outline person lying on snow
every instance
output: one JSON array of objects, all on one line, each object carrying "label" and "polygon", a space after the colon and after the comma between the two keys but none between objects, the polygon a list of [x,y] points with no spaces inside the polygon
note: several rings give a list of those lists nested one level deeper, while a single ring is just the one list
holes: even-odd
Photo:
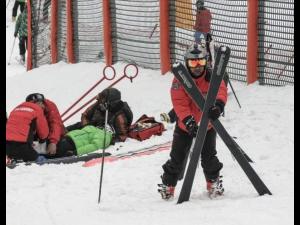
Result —
[{"label": "person lying on snow", "polygon": [[[97,95],[97,102],[89,107],[82,115],[80,122],[71,125],[66,128],[67,132],[65,136],[57,143],[57,153],[51,156],[56,157],[61,157],[75,155],[79,156],[93,152],[97,150],[105,148],[116,142],[125,141],[128,135],[129,128],[132,122],[132,113],[127,103],[122,101],[120,91],[114,88],[107,88]],[[105,118],[106,110],[108,110],[108,114],[106,130],[104,130],[105,124]]]},{"label": "person lying on snow", "polygon": [[77,129],[69,132],[58,142],[57,146],[57,150],[55,155],[47,156],[47,158],[53,158],[70,156],[74,155],[79,156],[87,154],[95,151],[101,149],[108,147],[111,144],[114,134],[111,128],[107,125],[106,132],[104,129],[96,127],[91,125],[87,125],[81,129]]}]

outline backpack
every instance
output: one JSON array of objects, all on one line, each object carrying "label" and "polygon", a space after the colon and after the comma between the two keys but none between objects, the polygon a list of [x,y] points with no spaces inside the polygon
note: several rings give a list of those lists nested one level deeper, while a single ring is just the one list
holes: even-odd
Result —
[{"label": "backpack", "polygon": [[119,110],[112,116],[111,117],[109,121],[110,124],[114,124],[115,119],[119,114],[124,113],[127,120],[127,123],[128,127],[130,126],[133,120],[133,114],[127,102],[123,102],[123,105],[121,109]]},{"label": "backpack", "polygon": [[160,136],[165,129],[163,123],[162,123],[155,121],[154,117],[148,117],[148,116],[144,114],[132,125],[130,127],[128,137],[141,141],[148,139],[153,135],[158,135]]}]

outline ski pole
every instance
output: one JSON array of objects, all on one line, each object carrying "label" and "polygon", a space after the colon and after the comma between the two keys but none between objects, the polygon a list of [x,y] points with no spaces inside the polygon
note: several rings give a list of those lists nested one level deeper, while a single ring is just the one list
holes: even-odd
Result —
[{"label": "ski pole", "polygon": [[101,170],[100,177],[99,193],[98,198],[98,204],[100,204],[101,197],[102,185],[103,176],[104,166],[104,157],[106,145],[106,130],[108,118],[108,104],[105,104],[105,109],[106,107],[105,114],[105,119],[104,134],[104,138],[102,156]]},{"label": "ski pole", "polygon": [[[64,112],[62,113],[61,117],[62,117],[67,113],[77,104],[97,86],[104,80],[106,79],[107,80],[113,80],[115,77],[116,73],[114,68],[110,66],[106,66],[103,70],[103,77],[97,82],[87,91],[74,103]],[[106,74],[106,70],[107,68],[111,68],[113,71],[114,72],[112,78],[109,78]]]},{"label": "ski pole", "polygon": [[10,2],[10,0],[9,0],[7,4],[6,5],[6,10]]},{"label": "ski pole", "polygon": [[9,60],[8,65],[10,65],[12,55],[15,44],[16,37],[15,37],[13,42],[13,46],[12,47],[10,56]]},{"label": "ski pole", "polygon": [[228,82],[232,90],[236,100],[240,108],[241,108],[241,106],[238,99],[236,95],[233,87],[231,83],[230,79],[228,79]]},{"label": "ski pole", "polygon": [[72,113],[67,117],[64,119],[63,120],[63,124],[65,122],[79,111],[89,104],[90,103],[98,97],[96,96],[95,96],[79,108]]}]

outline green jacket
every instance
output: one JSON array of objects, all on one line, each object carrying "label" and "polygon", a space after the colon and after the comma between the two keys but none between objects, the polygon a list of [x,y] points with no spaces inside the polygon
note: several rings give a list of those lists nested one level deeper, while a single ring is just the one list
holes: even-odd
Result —
[{"label": "green jacket", "polygon": [[25,7],[23,12],[18,16],[15,27],[15,33],[18,33],[19,35],[19,37],[27,37],[27,7]]},{"label": "green jacket", "polygon": [[[77,151],[77,155],[82,155],[95,151],[99,149],[103,149],[104,141],[104,130],[98,128],[94,126],[88,125],[81,129],[68,132],[66,135],[70,137],[73,141],[75,145]],[[112,133],[110,132],[106,132],[105,148],[109,146],[111,142],[112,138]]]}]

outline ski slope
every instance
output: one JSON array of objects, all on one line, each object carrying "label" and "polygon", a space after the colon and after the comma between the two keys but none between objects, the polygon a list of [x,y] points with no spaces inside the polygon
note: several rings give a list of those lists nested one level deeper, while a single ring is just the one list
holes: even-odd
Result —
[{"label": "ski slope", "polygon": [[[243,107],[239,108],[230,89],[225,117],[221,121],[230,134],[236,137],[236,141],[251,158],[256,162],[252,165],[273,195],[259,196],[246,176],[221,140],[217,139],[218,158],[225,164],[222,173],[224,177],[225,194],[221,199],[211,200],[206,196],[204,177],[200,167],[197,172],[190,201],[180,205],[176,205],[182,182],[177,185],[174,201],[163,201],[156,190],[162,173],[162,165],[168,158],[169,151],[164,151],[154,154],[105,164],[102,191],[101,204],[97,205],[100,170],[100,166],[86,168],[80,163],[66,165],[22,166],[12,170],[6,168],[6,225],[100,225],[171,225],[290,225],[294,224],[294,86],[272,87],[260,86],[256,83],[252,85],[231,81]],[[67,109],[72,103],[102,77],[103,63],[82,63],[70,65],[62,62],[52,65],[46,65],[28,72],[13,60],[6,68],[6,110],[8,114],[15,106],[23,101],[27,95],[33,92],[41,92],[48,98],[56,102],[61,113]],[[161,76],[159,71],[139,68],[139,75],[131,82],[126,78],[115,86],[122,92],[122,97],[131,107],[136,121],[143,113],[158,119],[161,112],[167,112],[172,108],[169,92],[173,77],[171,73]],[[119,143],[106,149],[113,155],[165,142],[172,140],[173,125],[167,125],[168,130],[161,135],[142,142],[128,139],[123,143]],[[13,41],[13,25],[10,21],[12,3],[6,12],[6,56],[8,62]],[[104,80],[81,104],[89,99],[111,83]],[[122,77],[125,64],[120,62],[115,65],[118,77]],[[80,112],[66,122],[65,126],[80,120]],[[12,58],[18,56],[17,39]]]}]

